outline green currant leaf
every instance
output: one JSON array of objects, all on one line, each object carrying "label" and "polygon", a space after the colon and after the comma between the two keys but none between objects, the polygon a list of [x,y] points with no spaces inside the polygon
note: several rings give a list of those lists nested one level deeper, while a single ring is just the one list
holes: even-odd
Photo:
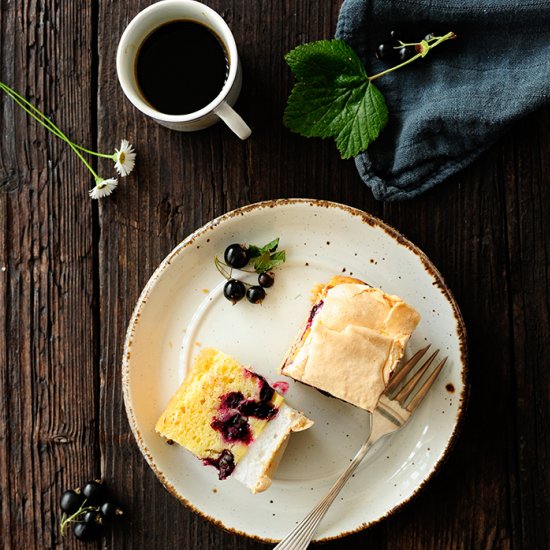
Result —
[{"label": "green currant leaf", "polygon": [[285,250],[276,252],[270,254],[268,251],[264,252],[260,257],[258,257],[254,263],[254,268],[257,273],[262,273],[270,270],[284,263],[286,259],[286,255]]},{"label": "green currant leaf", "polygon": [[262,247],[259,247],[255,245],[248,245],[249,254],[251,259],[253,259],[261,255],[266,252],[273,252],[277,249],[280,239],[281,238],[277,238]]},{"label": "green currant leaf", "polygon": [[261,255],[262,253],[261,248],[254,245],[248,245],[248,249],[250,258],[252,259],[257,257]]},{"label": "green currant leaf", "polygon": [[280,239],[278,236],[277,238],[260,248],[261,253],[268,252],[273,252],[277,249]]},{"label": "green currant leaf", "polygon": [[266,252],[262,253],[255,261],[254,264],[254,268],[256,272],[260,273],[269,269],[270,259],[270,253],[266,251]]},{"label": "green currant leaf", "polygon": [[297,80],[288,100],[284,115],[284,124],[292,131],[307,137],[333,137],[343,158],[350,158],[365,150],[371,142],[375,140],[387,123],[388,112],[383,95],[369,80],[362,63],[351,47],[341,40],[324,40],[299,46],[287,54],[285,58]]}]

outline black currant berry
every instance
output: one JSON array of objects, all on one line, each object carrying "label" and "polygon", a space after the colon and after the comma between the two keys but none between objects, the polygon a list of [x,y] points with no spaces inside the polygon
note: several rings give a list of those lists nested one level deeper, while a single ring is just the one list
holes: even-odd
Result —
[{"label": "black currant berry", "polygon": [[226,249],[224,253],[224,257],[225,263],[231,267],[238,269],[242,268],[246,266],[250,258],[249,250],[240,244],[230,244]]},{"label": "black currant berry", "polygon": [[90,541],[94,540],[98,538],[100,533],[100,529],[98,524],[90,523],[91,524],[83,523],[74,523],[73,528],[74,534],[78,540],[85,541]]},{"label": "black currant berry", "polygon": [[390,38],[394,40],[395,41],[403,40],[403,35],[402,31],[397,29],[392,29],[394,30],[390,30],[389,34]]},{"label": "black currant berry", "polygon": [[95,511],[88,511],[84,516],[82,522],[85,524],[98,524],[98,525],[102,524],[102,516],[99,512]]},{"label": "black currant berry", "polygon": [[269,288],[273,286],[274,282],[274,274],[271,272],[262,272],[258,277],[258,282],[261,287],[265,288]]},{"label": "black currant berry", "polygon": [[62,495],[60,501],[60,506],[62,511],[68,515],[72,515],[77,512],[84,500],[83,495],[73,490],[66,490]]},{"label": "black currant berry", "polygon": [[389,61],[393,58],[395,58],[395,51],[392,44],[388,43],[381,43],[378,47],[376,53],[377,58],[383,61]]},{"label": "black currant berry", "polygon": [[245,296],[246,292],[245,286],[242,282],[235,279],[229,279],[224,286],[224,295],[226,299],[230,300],[234,304]]},{"label": "black currant berry", "polygon": [[97,506],[101,504],[105,499],[107,495],[107,491],[105,486],[99,481],[89,481],[83,486],[82,493],[87,500],[86,505]]},{"label": "black currant berry", "polygon": [[406,61],[410,59],[415,55],[415,51],[412,49],[408,47],[402,47],[402,48],[398,50],[398,56],[400,61]]},{"label": "black currant berry", "polygon": [[106,520],[112,520],[119,516],[122,516],[124,513],[122,509],[118,507],[115,503],[111,502],[105,502],[100,509],[101,513]]},{"label": "black currant berry", "polygon": [[436,29],[432,29],[432,31],[426,33],[424,40],[428,41],[434,38],[443,36],[445,34],[440,31],[441,30]]},{"label": "black currant berry", "polygon": [[260,286],[251,286],[246,292],[246,296],[249,302],[256,304],[262,302],[266,295],[265,290]]}]

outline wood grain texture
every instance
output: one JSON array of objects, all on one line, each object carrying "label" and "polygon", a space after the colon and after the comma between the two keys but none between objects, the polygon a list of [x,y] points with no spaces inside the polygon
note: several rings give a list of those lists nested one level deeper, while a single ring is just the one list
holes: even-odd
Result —
[{"label": "wood grain texture", "polygon": [[[57,501],[62,490],[101,474],[126,506],[127,520],[103,537],[103,548],[264,549],[266,545],[227,533],[184,508],[161,486],[139,452],[126,420],[120,383],[122,346],[126,327],[139,293],[160,261],[185,236],[215,216],[248,203],[279,197],[309,197],[333,200],[361,208],[394,225],[430,256],[455,294],[468,326],[471,386],[469,409],[459,438],[446,464],[418,497],[397,514],[362,533],[322,546],[326,548],[399,549],[544,549],[550,547],[550,473],[550,374],[547,368],[550,336],[550,200],[546,189],[550,180],[550,109],[546,109],[522,121],[467,170],[412,202],[384,205],[375,201],[357,176],[352,161],[341,161],[332,143],[301,138],[284,129],[280,120],[293,81],[282,56],[298,43],[333,36],[340,2],[213,0],[205,2],[223,15],[234,32],[243,63],[244,82],[237,108],[253,129],[252,139],[241,143],[222,124],[195,134],[180,134],[160,127],[136,111],[123,96],[115,75],[115,51],[121,33],[134,15],[153,1],[78,3],[0,0],[0,78],[26,94],[83,144],[109,151],[124,137],[137,146],[138,166],[110,199],[95,205],[85,198],[92,179],[67,149],[0,96],[0,546],[7,548],[59,548]],[[81,548],[72,537],[65,539],[63,548]],[[106,160],[98,168],[108,176],[113,169]]]},{"label": "wood grain texture", "polygon": [[[47,133],[2,95],[0,101],[0,328],[2,334],[0,348],[0,490],[1,546],[8,549],[53,548],[60,544],[58,503],[61,491],[99,473],[98,422],[96,402],[98,378],[94,362],[94,257],[92,235],[92,207],[86,193],[94,181],[65,144]],[[68,133],[84,144],[93,143],[95,123],[91,116],[90,105],[96,91],[92,91],[89,57],[91,38],[91,13],[88,7],[70,3],[2,0],[0,4],[0,80],[10,84],[47,113]]]}]

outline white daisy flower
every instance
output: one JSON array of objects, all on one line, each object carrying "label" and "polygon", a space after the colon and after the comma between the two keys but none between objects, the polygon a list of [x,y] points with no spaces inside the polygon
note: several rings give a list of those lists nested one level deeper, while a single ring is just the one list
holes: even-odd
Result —
[{"label": "white daisy flower", "polygon": [[89,194],[92,199],[99,199],[111,195],[116,188],[118,184],[117,179],[113,178],[107,179],[98,179],[98,180],[94,188],[89,191]]},{"label": "white daisy flower", "polygon": [[136,155],[133,146],[125,138],[121,142],[120,149],[115,149],[115,153],[113,156],[115,163],[115,168],[119,175],[123,177],[129,175],[134,168]]}]

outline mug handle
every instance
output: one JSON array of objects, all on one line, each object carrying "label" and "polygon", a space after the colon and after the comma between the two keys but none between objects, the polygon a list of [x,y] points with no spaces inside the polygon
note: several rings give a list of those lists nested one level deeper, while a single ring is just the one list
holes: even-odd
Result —
[{"label": "mug handle", "polygon": [[251,129],[242,118],[226,101],[222,101],[214,112],[240,139],[245,140],[251,135]]}]

